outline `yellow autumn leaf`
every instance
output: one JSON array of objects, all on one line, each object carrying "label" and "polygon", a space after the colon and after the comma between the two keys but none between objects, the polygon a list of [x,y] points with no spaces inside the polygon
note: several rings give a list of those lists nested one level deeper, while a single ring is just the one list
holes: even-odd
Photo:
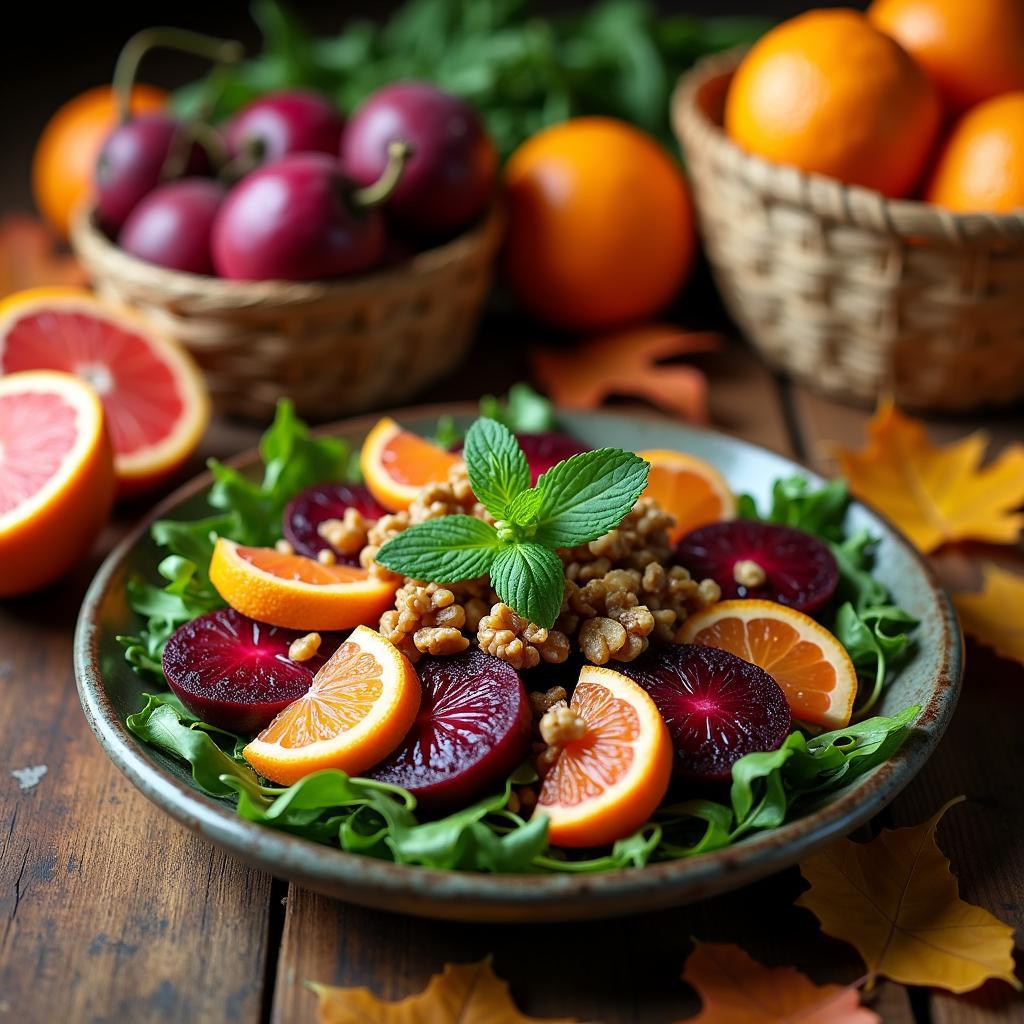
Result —
[{"label": "yellow autumn leaf", "polygon": [[796,901],[814,912],[825,932],[856,947],[871,973],[908,985],[937,986],[959,994],[972,990],[991,978],[1000,978],[1020,989],[1021,985],[1014,975],[1013,929],[985,910],[962,901],[959,896],[957,881],[935,839],[936,825],[949,807],[965,798],[960,797],[943,806],[927,823],[896,830],[884,830],[867,844],[844,839],[799,865],[811,888]]},{"label": "yellow autumn leaf", "polygon": [[735,944],[698,943],[684,966],[683,979],[698,992],[704,1004],[698,1016],[688,1018],[685,1024],[841,1024],[880,1024],[880,1016],[862,1006],[857,989],[835,985],[819,986],[792,967],[768,968],[755,961]]},{"label": "yellow autumn leaf", "polygon": [[982,466],[989,436],[981,431],[942,447],[931,443],[922,422],[902,414],[886,399],[868,424],[868,445],[859,451],[836,446],[832,449],[853,494],[869,502],[896,523],[922,552],[929,553],[948,541],[973,540],[1007,544],[1015,543],[1024,524],[1024,514],[1017,511],[1024,503],[1024,444],[1011,444],[989,465]]},{"label": "yellow autumn leaf", "polygon": [[343,988],[309,983],[319,1000],[318,1017],[320,1024],[574,1024],[569,1019],[527,1017],[518,1011],[509,993],[507,984],[495,975],[488,958],[477,963],[461,965],[446,964],[442,974],[433,976],[424,991],[396,1002],[382,1001],[365,988]]},{"label": "yellow autumn leaf", "polygon": [[1004,570],[991,563],[982,565],[984,584],[979,593],[953,593],[953,599],[964,630],[983,643],[991,647],[1001,656],[1024,664],[1024,578]]}]

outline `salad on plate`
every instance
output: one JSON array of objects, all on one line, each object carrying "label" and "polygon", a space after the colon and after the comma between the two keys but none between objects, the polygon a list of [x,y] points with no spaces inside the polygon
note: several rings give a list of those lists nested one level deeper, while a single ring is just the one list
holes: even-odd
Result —
[{"label": "salad on plate", "polygon": [[720,849],[806,813],[898,751],[920,710],[915,706],[882,718],[872,710],[917,626],[872,574],[875,538],[844,528],[849,497],[841,480],[817,487],[801,476],[776,480],[769,508],[733,492],[717,468],[684,451],[595,449],[560,431],[549,403],[519,384],[503,402],[488,398],[463,437],[446,417],[429,440],[384,417],[355,454],[338,438],[314,437],[285,402],[261,442],[262,479],[213,460],[209,517],[155,522],[152,537],[165,552],[154,580],[130,579],[127,599],[141,620],[137,634],[119,638],[140,680],[140,709],[126,720],[136,737],[188,763],[198,789],[234,803],[240,817],[346,851],[410,865],[500,873],[591,872],[634,867]]}]

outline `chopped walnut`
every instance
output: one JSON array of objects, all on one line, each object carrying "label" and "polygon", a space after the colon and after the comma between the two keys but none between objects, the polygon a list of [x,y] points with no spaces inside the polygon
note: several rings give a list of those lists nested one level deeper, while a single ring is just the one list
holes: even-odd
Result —
[{"label": "chopped walnut", "polygon": [[570,647],[568,637],[556,630],[547,630],[528,622],[501,601],[493,605],[489,613],[480,620],[477,634],[478,644],[482,650],[505,661],[518,670],[535,668],[542,659],[550,663],[561,663],[567,659]]},{"label": "chopped walnut", "polygon": [[275,542],[275,550],[279,553],[285,555],[290,555],[295,554],[295,550],[292,544],[287,540],[282,538]]},{"label": "chopped walnut", "polygon": [[318,653],[322,640],[320,634],[316,632],[311,632],[292,641],[289,647],[288,658],[293,661],[301,663],[310,660]]},{"label": "chopped walnut", "polygon": [[[461,630],[465,624],[465,610],[456,601],[452,590],[434,583],[408,582],[396,591],[394,608],[384,612],[380,620],[379,631],[414,662],[423,653],[455,653],[453,633],[461,636]],[[420,643],[416,638],[420,632],[430,629],[449,630],[444,635],[447,639],[442,642],[438,633],[423,636]],[[430,649],[431,642],[436,647],[445,646],[453,649],[444,651]],[[458,650],[463,650],[468,644],[467,640]]]},{"label": "chopped walnut", "polygon": [[767,575],[763,567],[753,560],[741,559],[736,562],[733,567],[733,577],[735,582],[743,587],[753,588],[762,586],[766,581]]},{"label": "chopped walnut", "polygon": [[321,522],[317,528],[318,535],[329,544],[335,551],[347,556],[357,555],[366,545],[370,526],[357,508],[349,507],[345,511],[342,519],[333,518]]},{"label": "chopped walnut", "polygon": [[332,566],[337,564],[337,557],[333,550],[329,548],[323,548],[317,554],[317,560],[321,565]]},{"label": "chopped walnut", "polygon": [[376,578],[396,581],[402,578],[400,575],[392,572],[376,562],[376,556],[381,546],[388,540],[402,532],[411,524],[408,512],[402,511],[396,513],[384,515],[368,528],[366,545],[359,553],[360,565]]},{"label": "chopped walnut", "polygon": [[465,650],[469,645],[469,639],[457,628],[450,626],[423,627],[413,634],[413,642],[416,649],[421,653],[441,656],[455,654]]},{"label": "chopped walnut", "polygon": [[409,507],[410,522],[414,524],[454,514],[470,515],[487,521],[491,521],[482,503],[478,502],[469,482],[467,470],[463,463],[458,463],[449,470],[447,481],[429,484],[422,489]]},{"label": "chopped walnut", "polygon": [[586,722],[576,711],[567,706],[554,706],[545,713],[539,724],[539,730],[541,737],[547,746],[563,746],[572,741],[580,739],[586,734]]},{"label": "chopped walnut", "polygon": [[543,692],[531,692],[529,695],[534,717],[539,719],[555,706],[568,706],[568,695],[563,686],[554,686]]},{"label": "chopped walnut", "polygon": [[653,499],[641,498],[617,528],[586,544],[560,552],[566,567],[566,579],[586,582],[603,576],[613,568],[641,570],[651,562],[666,562],[671,552],[667,533],[675,523],[674,517],[662,511]]}]

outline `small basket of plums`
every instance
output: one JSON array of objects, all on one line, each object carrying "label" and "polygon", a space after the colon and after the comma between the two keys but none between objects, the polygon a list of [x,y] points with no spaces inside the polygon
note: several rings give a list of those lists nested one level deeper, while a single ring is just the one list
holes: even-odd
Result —
[{"label": "small basket of plums", "polygon": [[353,413],[406,399],[454,367],[466,353],[490,286],[503,223],[497,195],[498,154],[478,114],[467,103],[425,82],[406,81],[385,85],[346,116],[324,97],[307,91],[274,92],[256,98],[224,124],[212,125],[162,112],[123,117],[106,140],[97,163],[94,202],[76,213],[71,242],[98,292],[144,313],[187,345],[203,369],[216,403],[225,411],[263,419],[281,396],[291,397],[302,415],[317,418]]}]

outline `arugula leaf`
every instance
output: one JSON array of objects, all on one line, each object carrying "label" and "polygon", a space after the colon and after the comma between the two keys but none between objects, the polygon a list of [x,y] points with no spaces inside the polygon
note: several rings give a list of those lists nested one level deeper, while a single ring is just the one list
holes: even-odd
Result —
[{"label": "arugula leaf", "polygon": [[526,458],[515,438],[508,428],[493,419],[479,418],[469,427],[465,440],[464,457],[471,486],[476,496],[495,519],[505,519],[510,503],[522,492],[530,488],[530,469]]},{"label": "arugula leaf", "polygon": [[501,600],[530,622],[548,630],[552,627],[561,609],[565,584],[563,563],[556,553],[537,543],[524,541],[504,546],[497,552],[491,567],[491,583]]},{"label": "arugula leaf", "polygon": [[534,540],[550,548],[568,548],[596,539],[619,525],[633,507],[646,486],[650,464],[633,453],[611,448],[604,448],[575,455],[557,464],[538,479],[537,488],[542,494]]},{"label": "arugula leaf", "polygon": [[377,553],[376,561],[393,571],[413,578],[442,583],[453,583],[482,576],[489,571],[499,551],[501,542],[495,527],[475,517],[463,515],[450,515],[421,523],[402,532],[385,542]]}]

